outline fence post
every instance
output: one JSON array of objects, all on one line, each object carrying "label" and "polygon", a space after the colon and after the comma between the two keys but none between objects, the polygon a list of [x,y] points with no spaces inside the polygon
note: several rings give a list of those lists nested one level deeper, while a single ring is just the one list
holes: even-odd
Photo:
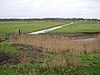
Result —
[{"label": "fence post", "polygon": [[21,32],[19,29],[19,36]]}]

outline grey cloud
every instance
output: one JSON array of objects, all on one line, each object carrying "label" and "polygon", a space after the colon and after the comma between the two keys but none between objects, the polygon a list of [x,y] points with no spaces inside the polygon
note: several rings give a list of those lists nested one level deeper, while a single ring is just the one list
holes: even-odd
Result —
[{"label": "grey cloud", "polygon": [[100,6],[100,0],[74,0],[76,1],[72,0],[68,0],[70,2],[67,2],[67,0],[4,0],[0,0],[0,15],[1,19],[3,17],[23,17],[21,18],[26,17],[82,17],[86,18],[84,17],[91,18],[100,18],[100,14],[99,16],[100,10],[99,11]]}]

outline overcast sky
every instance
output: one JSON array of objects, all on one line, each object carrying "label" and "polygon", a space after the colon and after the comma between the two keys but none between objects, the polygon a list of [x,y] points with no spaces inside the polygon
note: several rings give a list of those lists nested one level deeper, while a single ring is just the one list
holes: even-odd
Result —
[{"label": "overcast sky", "polygon": [[75,18],[73,17],[78,18],[100,18],[100,0],[0,0],[0,18],[38,18],[49,17],[54,18],[58,17],[59,19],[59,17],[64,18]]}]

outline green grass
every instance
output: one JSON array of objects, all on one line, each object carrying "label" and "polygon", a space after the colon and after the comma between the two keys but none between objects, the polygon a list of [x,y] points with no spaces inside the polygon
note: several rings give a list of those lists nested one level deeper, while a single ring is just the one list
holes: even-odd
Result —
[{"label": "green grass", "polygon": [[75,21],[73,25],[66,26],[59,29],[57,29],[50,32],[66,32],[70,33],[79,32],[100,32],[100,22],[95,21],[97,22],[93,21]]},{"label": "green grass", "polygon": [[[40,30],[56,26],[60,25],[65,23],[65,21],[15,21],[11,22],[0,22],[0,33],[9,33],[18,32],[19,28],[20,29],[22,33],[31,32]],[[70,32],[68,33],[73,32],[100,32],[100,22],[98,21],[99,22],[95,21],[97,22],[93,21],[75,21],[73,25],[66,26],[59,29],[57,29],[50,32]],[[69,22],[68,20],[67,22]]]},{"label": "green grass", "polygon": [[[85,54],[81,54],[73,55],[70,53],[56,53],[44,51],[42,53],[43,57],[36,59],[35,59],[36,61],[32,63],[28,63],[27,65],[23,66],[23,64],[9,65],[10,64],[0,66],[0,75],[99,75],[100,73],[100,53],[95,53]],[[61,69],[63,68],[59,66],[59,64],[61,65],[64,63],[60,60],[62,60],[61,57],[62,59],[61,55],[62,56],[65,58],[68,65],[67,66],[65,65],[64,70]],[[74,63],[73,56],[77,61],[75,65],[72,65],[72,68],[70,65],[73,61]],[[55,63],[52,64],[51,62],[52,62],[53,59]],[[55,66],[52,65],[57,65]],[[9,47],[8,48],[9,50]],[[6,48],[5,49],[6,51]],[[46,66],[47,65],[49,66]]]},{"label": "green grass", "polygon": [[0,52],[8,52],[15,53],[20,47],[21,46],[17,46],[15,47],[11,46],[8,42],[0,42]]},{"label": "green grass", "polygon": [[0,22],[0,33],[9,33],[18,32],[19,28],[20,29],[22,33],[29,32],[31,32],[39,30],[48,28],[59,25],[64,24],[64,22],[54,21],[14,21],[10,22]]}]

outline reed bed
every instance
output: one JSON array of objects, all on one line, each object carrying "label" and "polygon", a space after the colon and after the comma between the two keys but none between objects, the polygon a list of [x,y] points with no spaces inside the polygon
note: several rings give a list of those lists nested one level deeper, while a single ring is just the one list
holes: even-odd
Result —
[{"label": "reed bed", "polygon": [[10,44],[11,43],[24,44],[31,45],[39,47],[43,47],[44,50],[57,52],[61,52],[66,51],[76,53],[85,53],[98,52],[100,49],[100,37],[92,39],[93,40],[89,40],[89,38],[87,39],[71,39],[68,37],[61,36],[51,35],[53,36],[49,35],[27,35],[24,34],[20,35],[11,35],[9,39]]}]

